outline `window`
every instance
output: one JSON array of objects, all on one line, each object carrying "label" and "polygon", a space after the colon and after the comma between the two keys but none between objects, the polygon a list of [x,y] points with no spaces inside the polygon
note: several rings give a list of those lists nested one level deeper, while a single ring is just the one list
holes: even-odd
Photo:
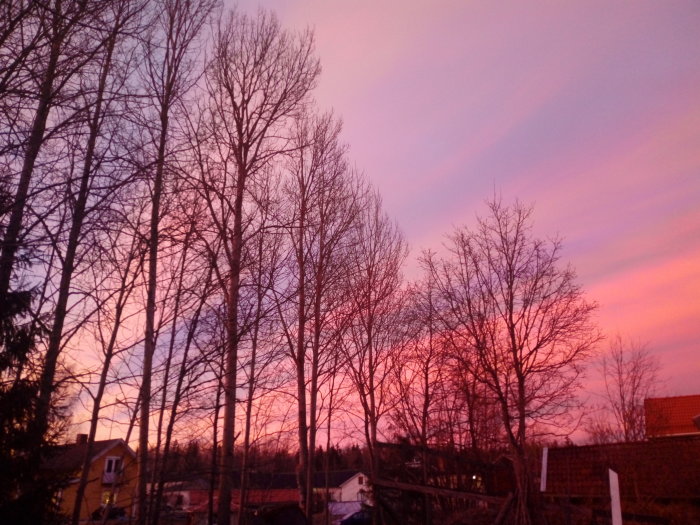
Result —
[{"label": "window", "polygon": [[122,457],[107,457],[105,463],[105,473],[109,474],[116,473],[120,472],[121,468],[121,463]]},{"label": "window", "polygon": [[113,495],[111,491],[103,491],[101,499],[101,505],[105,506],[111,503],[113,503]]},{"label": "window", "polygon": [[54,494],[52,500],[53,505],[57,508],[60,508],[61,503],[63,499],[63,491],[62,489],[58,489]]},{"label": "window", "polygon": [[105,484],[116,484],[120,482],[121,475],[123,467],[123,461],[122,457],[116,456],[109,456],[105,458],[103,477],[102,482]]},{"label": "window", "polygon": [[363,476],[360,475],[358,478],[358,484],[361,485],[363,484],[364,480],[363,481]]}]

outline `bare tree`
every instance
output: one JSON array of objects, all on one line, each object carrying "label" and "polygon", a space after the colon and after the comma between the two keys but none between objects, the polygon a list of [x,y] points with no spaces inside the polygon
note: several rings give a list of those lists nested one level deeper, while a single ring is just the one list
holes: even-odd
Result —
[{"label": "bare tree", "polygon": [[102,363],[98,381],[94,392],[90,391],[89,386],[84,385],[92,401],[90,424],[84,457],[73,509],[72,524],[79,524],[84,494],[87,486],[93,447],[100,419],[103,398],[107,390],[109,374],[114,357],[120,352],[119,337],[122,326],[129,318],[127,311],[130,297],[134,289],[144,257],[144,248],[139,236],[125,227],[125,222],[119,222],[120,227],[108,232],[103,232],[103,237],[109,240],[98,253],[93,265],[95,271],[93,275],[97,283],[95,295],[99,306],[95,321],[89,328],[96,345],[102,352]]},{"label": "bare tree", "polygon": [[454,443],[461,442],[462,446],[469,447],[473,453],[479,456],[487,451],[502,448],[505,441],[499,405],[493,394],[480,380],[474,367],[466,364],[463,359],[455,357],[460,350],[450,345],[448,351],[448,388],[450,395],[445,399],[455,404],[450,406],[441,406],[448,414],[448,431],[454,426],[454,431],[463,433]]},{"label": "bare tree", "polygon": [[[246,253],[244,257],[250,278],[248,287],[242,290],[240,323],[242,331],[248,335],[243,342],[243,352],[239,352],[244,372],[246,396],[243,406],[243,441],[241,447],[241,457],[239,499],[239,509],[245,508],[248,500],[248,484],[253,457],[253,444],[255,440],[255,421],[264,408],[262,399],[270,388],[276,387],[271,382],[269,368],[281,359],[282,344],[275,312],[274,288],[277,284],[284,255],[283,245],[284,239],[280,231],[274,227],[276,211],[275,193],[277,177],[271,176],[259,181],[255,192],[259,214],[255,235],[246,242]],[[245,522],[245,513],[240,512],[237,517],[239,525]]]},{"label": "bare tree", "polygon": [[[441,327],[437,313],[439,294],[429,274],[424,279],[409,289],[406,309],[407,341],[397,349],[398,359],[401,364],[393,369],[396,403],[390,414],[391,421],[398,432],[405,436],[423,452],[421,464],[422,484],[428,484],[428,458],[426,454],[429,444],[434,444],[441,431],[440,411],[441,405],[447,392],[446,362],[444,348],[444,338],[440,332]],[[426,494],[424,498],[424,524],[429,525],[432,521],[430,497]]]},{"label": "bare tree", "polygon": [[254,18],[233,11],[215,30],[212,55],[206,74],[207,94],[209,98],[208,127],[205,134],[209,150],[201,157],[200,190],[209,207],[212,228],[224,252],[223,270],[218,277],[226,304],[226,353],[223,433],[218,523],[229,525],[230,520],[231,480],[233,453],[239,340],[241,336],[238,323],[243,247],[245,241],[246,207],[251,214],[249,187],[277,155],[287,147],[284,126],[306,103],[309,92],[314,86],[321,67],[313,54],[313,35],[309,32],[294,35],[282,30],[275,16],[261,10]]},{"label": "bare tree", "polygon": [[660,364],[644,343],[626,341],[618,334],[610,343],[608,351],[602,356],[599,369],[605,383],[603,413],[612,416],[612,424],[609,417],[590,421],[588,427],[589,436],[596,442],[605,442],[622,441],[629,442],[643,440],[646,436],[646,425],[644,409],[644,400],[657,394],[661,381],[659,376]]},{"label": "bare tree", "polygon": [[178,106],[197,76],[195,63],[192,57],[194,44],[214,5],[213,1],[195,3],[177,0],[161,0],[153,4],[153,25],[155,31],[145,42],[145,62],[144,82],[147,94],[151,97],[153,113],[156,118],[156,124],[152,132],[152,141],[155,151],[153,161],[154,171],[151,190],[152,200],[149,239],[147,297],[143,368],[143,376],[140,391],[141,416],[139,430],[138,524],[145,525],[147,518],[147,473],[152,363],[156,344],[155,329],[156,291],[158,272],[157,264],[160,227],[162,216],[161,201],[165,186],[166,171],[173,150],[171,121]]},{"label": "bare tree", "polygon": [[440,367],[442,392],[434,402],[436,415],[436,427],[432,432],[439,433],[439,442],[451,446],[469,447],[473,453],[479,454],[487,448],[495,448],[503,445],[499,434],[500,424],[497,407],[494,397],[476,376],[476,369],[469,360],[470,354],[463,351],[464,343],[459,333],[451,329],[450,315],[451,309],[441,290],[445,283],[438,281],[436,271],[437,257],[434,252],[426,251],[419,257],[424,274],[420,289],[423,299],[422,313],[417,321],[429,329],[430,340],[439,342],[440,348],[437,357]]},{"label": "bare tree", "polygon": [[390,414],[395,427],[413,443],[424,448],[434,439],[439,431],[439,425],[437,421],[440,399],[444,394],[443,387],[447,382],[444,354],[444,342],[437,312],[439,297],[429,275],[421,282],[416,284],[410,289],[406,306],[407,340],[398,353],[402,365],[394,370],[395,378],[392,382],[396,389],[397,404]]},{"label": "bare tree", "polygon": [[446,328],[454,335],[456,347],[465,352],[462,361],[473,368],[475,377],[489,389],[498,404],[513,464],[516,482],[516,524],[529,524],[532,520],[530,496],[532,480],[527,451],[528,432],[535,421],[556,428],[576,403],[575,394],[583,360],[589,356],[600,337],[590,318],[597,305],[586,300],[571,267],[560,267],[561,242],[557,240],[544,241],[533,237],[531,226],[531,209],[517,203],[509,208],[498,201],[491,201],[488,217],[479,219],[476,230],[458,229],[449,238],[450,259],[433,269],[449,311]]},{"label": "bare tree", "polygon": [[[59,357],[65,344],[93,312],[72,284],[81,260],[92,244],[86,241],[85,230],[98,227],[100,211],[105,209],[123,171],[114,169],[114,178],[105,177],[101,168],[111,144],[104,131],[112,103],[119,95],[121,82],[114,73],[115,52],[125,40],[125,30],[138,11],[138,4],[110,0],[92,4],[82,1],[11,2],[1,8],[9,17],[0,24],[1,60],[0,100],[3,126],[2,155],[2,177],[13,185],[12,202],[2,209],[2,216],[7,210],[7,222],[2,224],[3,235],[0,258],[0,310],[4,309],[12,279],[39,282],[32,323],[48,333],[48,341],[40,343],[33,370],[22,369],[18,376],[37,378],[38,397],[24,402],[35,409],[30,418],[33,432],[23,440],[32,455],[38,456],[55,421],[56,393],[69,381],[66,370],[59,370]],[[28,248],[38,269],[32,276],[22,250]],[[71,304],[76,308],[72,326],[67,330]],[[37,230],[44,233],[41,244],[31,237]],[[6,112],[8,98],[14,102],[14,110]]]},{"label": "bare tree", "polygon": [[339,142],[340,123],[328,114],[318,117],[305,116],[296,121],[287,167],[288,175],[284,188],[287,212],[282,221],[286,227],[290,253],[287,279],[289,286],[281,295],[278,306],[287,349],[296,377],[299,453],[298,471],[301,506],[310,515],[312,505],[314,456],[319,416],[319,390],[333,370],[334,356],[345,325],[337,319],[343,302],[342,285],[348,275],[346,257],[359,211],[359,182],[348,168],[345,156],[345,146]]},{"label": "bare tree", "polygon": [[349,300],[348,308],[352,321],[343,345],[347,358],[347,370],[356,389],[363,417],[362,426],[369,455],[370,475],[375,480],[377,473],[377,446],[381,419],[391,407],[391,392],[390,385],[397,352],[405,340],[403,313],[405,294],[402,289],[401,267],[408,253],[407,246],[399,229],[386,215],[382,208],[381,197],[372,191],[367,197],[369,201],[356,223],[355,236],[350,255],[351,272],[345,291]]},{"label": "bare tree", "polygon": [[[19,148],[11,148],[12,157],[16,157],[16,161],[10,161],[10,166],[18,165],[17,173],[12,175],[15,189],[4,233],[0,255],[0,304],[8,292],[16,261],[16,254],[20,247],[21,235],[36,163],[40,153],[47,140],[47,127],[50,134],[81,115],[81,111],[68,111],[66,119],[59,119],[51,125],[50,116],[60,105],[66,105],[76,93],[71,81],[82,73],[85,67],[103,47],[106,41],[105,35],[101,33],[101,15],[108,2],[101,2],[95,7],[85,0],[75,0],[67,1],[55,0],[36,2],[30,11],[10,7],[10,22],[3,27],[8,37],[29,34],[30,42],[14,50],[17,54],[10,56],[8,62],[3,61],[3,72],[9,76],[6,81],[17,80],[16,70],[19,66],[30,68],[25,77],[27,84],[20,89],[18,102],[25,114],[17,116],[17,120],[27,120],[21,125],[15,121],[18,136],[14,141]],[[37,56],[24,56],[35,51]],[[8,90],[18,86],[4,86]],[[29,27],[22,27],[22,23],[28,23]]]},{"label": "bare tree", "polygon": [[47,44],[46,32],[47,25],[40,23],[40,10],[44,7],[41,2],[28,2],[21,0],[7,0],[0,5],[0,160],[4,155],[12,156],[21,146],[26,124],[25,119],[27,108],[27,95],[32,92],[33,86],[32,63],[38,58],[39,50]]},{"label": "bare tree", "polygon": [[[40,387],[39,410],[37,416],[38,422],[48,420],[48,412],[54,387],[54,378],[62,345],[70,295],[75,291],[72,286],[75,270],[80,261],[81,249],[85,251],[89,247],[83,230],[89,222],[93,215],[100,213],[106,215],[110,199],[115,190],[127,184],[131,176],[130,172],[105,161],[105,154],[110,148],[111,138],[105,136],[107,115],[114,110],[114,94],[120,92],[125,79],[113,71],[115,52],[126,51],[124,43],[128,32],[134,29],[140,9],[138,4],[115,0],[110,7],[102,12],[101,22],[105,24],[107,36],[101,53],[95,55],[99,65],[95,69],[94,87],[81,95],[86,116],[85,122],[87,143],[76,175],[68,170],[65,192],[70,210],[68,221],[68,234],[63,251],[59,250],[61,263],[57,295],[52,314],[53,319],[44,356]],[[111,173],[106,177],[103,171],[107,163]],[[106,143],[100,148],[99,141]]]},{"label": "bare tree", "polygon": [[[203,279],[199,284],[198,296],[194,305],[187,313],[188,320],[182,323],[176,315],[173,319],[172,326],[184,325],[185,331],[185,339],[182,345],[182,353],[176,377],[175,385],[164,438],[161,463],[154,462],[154,479],[156,491],[153,503],[151,522],[155,525],[158,523],[164,487],[166,463],[170,453],[176,419],[185,411],[184,402],[189,391],[195,387],[197,382],[188,377],[199,363],[190,358],[190,352],[197,330],[201,314],[207,300],[211,285],[213,269],[210,265]],[[159,418],[159,435],[161,430],[160,426],[166,412],[167,384],[167,377],[166,377],[162,386],[163,392]],[[168,355],[168,365],[172,357],[172,351],[177,335],[174,329],[171,335],[170,349]],[[200,274],[201,268],[197,271],[190,267],[188,271],[195,270],[195,274]],[[183,263],[186,256],[186,251],[183,251]],[[195,227],[197,223],[191,222],[191,228]],[[168,375],[169,365],[164,375]],[[160,447],[155,451],[160,454]],[[195,378],[200,375],[196,373]]]}]

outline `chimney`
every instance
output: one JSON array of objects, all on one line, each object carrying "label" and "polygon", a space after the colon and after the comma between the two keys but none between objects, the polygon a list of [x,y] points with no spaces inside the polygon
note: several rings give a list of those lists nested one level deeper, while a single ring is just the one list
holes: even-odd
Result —
[{"label": "chimney", "polygon": [[86,434],[77,434],[75,443],[78,445],[86,444],[87,443],[88,435]]}]

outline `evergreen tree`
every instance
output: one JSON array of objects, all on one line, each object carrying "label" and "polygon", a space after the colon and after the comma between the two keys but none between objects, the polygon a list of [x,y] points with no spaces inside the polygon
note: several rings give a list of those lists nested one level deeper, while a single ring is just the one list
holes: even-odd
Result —
[{"label": "evergreen tree", "polygon": [[[41,472],[41,462],[50,444],[47,436],[38,430],[36,423],[36,410],[38,405],[39,387],[38,376],[35,372],[33,362],[36,338],[40,335],[29,317],[32,295],[29,290],[14,290],[0,297],[0,515],[3,522],[16,524],[53,523],[61,520],[56,512],[53,498],[62,481],[58,475]],[[0,216],[8,209],[9,195],[0,188]]]}]

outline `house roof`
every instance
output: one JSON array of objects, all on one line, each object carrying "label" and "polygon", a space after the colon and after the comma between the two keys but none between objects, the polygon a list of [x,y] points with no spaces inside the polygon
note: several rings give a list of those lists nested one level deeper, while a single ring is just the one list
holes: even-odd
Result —
[{"label": "house roof", "polygon": [[[296,489],[298,485],[297,474],[293,472],[283,473],[271,473],[255,472],[250,474],[249,481],[249,487],[252,489]],[[342,470],[328,472],[329,487],[336,488],[341,486],[353,477],[362,472],[355,470]],[[323,488],[326,484],[326,473],[322,471],[314,473],[314,488]],[[240,472],[233,472],[233,479],[234,486],[238,487],[240,483]]]},{"label": "house roof", "polygon": [[[70,472],[80,470],[82,466],[87,447],[87,443],[73,443],[51,447],[43,464],[44,469],[57,471]],[[135,454],[122,439],[113,439],[111,440],[94,441],[91,457],[91,462],[93,462],[117,446],[122,445],[131,456],[135,458]]]},{"label": "house roof", "polygon": [[647,437],[653,437],[689,434],[700,434],[700,430],[693,424],[693,418],[700,415],[700,395],[681,396],[658,398],[649,398],[645,400],[645,408],[646,430]]},{"label": "house roof", "polygon": [[[285,488],[281,489],[266,490],[258,489],[252,489],[247,492],[247,504],[254,506],[271,503],[297,503],[299,499],[299,493],[297,488]],[[240,493],[237,489],[232,492],[232,502],[236,506],[240,498]]]},{"label": "house roof", "polygon": [[622,498],[700,498],[700,436],[682,436],[641,442],[567,447],[549,449],[546,493],[552,495],[579,497],[609,497],[608,468],[618,473]]},{"label": "house roof", "polygon": [[[333,471],[329,472],[329,487],[340,487],[357,475],[361,475],[362,473],[356,470],[345,470],[341,471]],[[314,487],[319,488],[325,487],[325,472],[317,472],[315,476]]]},{"label": "house roof", "polygon": [[208,491],[210,486],[210,481],[203,478],[194,478],[194,479],[171,481],[166,481],[163,486],[165,492],[176,492],[200,490],[203,491]]},{"label": "house roof", "polygon": [[[248,491],[246,506],[250,507],[257,507],[278,508],[289,505],[298,507],[299,492],[295,489],[253,490]],[[208,508],[208,501],[203,500],[187,509],[193,513],[199,513],[206,512]],[[239,507],[240,493],[237,489],[233,489],[231,495],[231,500],[230,507],[232,511],[237,511]],[[214,508],[218,508],[219,497],[216,493],[213,498],[214,502]]]}]

